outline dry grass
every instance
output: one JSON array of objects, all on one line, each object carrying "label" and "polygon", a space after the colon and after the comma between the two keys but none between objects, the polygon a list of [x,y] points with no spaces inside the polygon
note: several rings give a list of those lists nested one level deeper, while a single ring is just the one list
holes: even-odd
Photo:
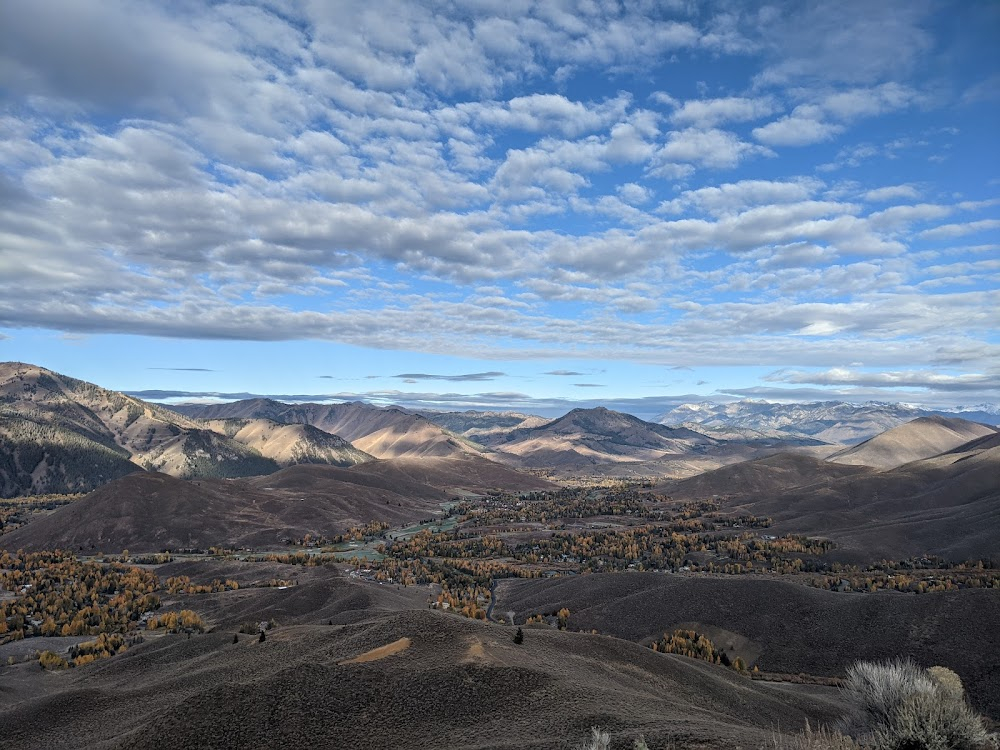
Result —
[{"label": "dry grass", "polygon": [[405,637],[384,646],[376,648],[350,659],[337,662],[341,665],[364,663],[376,661],[401,652],[409,648],[412,643],[411,638]]},{"label": "dry grass", "polygon": [[772,740],[772,744],[766,745],[766,750],[860,750],[860,746],[851,738],[822,726],[814,731],[807,720],[804,731],[800,734],[794,735],[775,735]]}]

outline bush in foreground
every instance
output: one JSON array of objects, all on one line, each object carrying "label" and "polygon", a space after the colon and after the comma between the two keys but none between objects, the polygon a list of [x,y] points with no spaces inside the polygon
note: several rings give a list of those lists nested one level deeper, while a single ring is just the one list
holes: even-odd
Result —
[{"label": "bush in foreground", "polygon": [[960,679],[955,673],[944,668],[923,669],[908,659],[881,663],[861,662],[854,664],[848,671],[844,691],[854,710],[849,723],[850,733],[865,746],[878,750],[980,750],[997,747],[994,737],[987,732],[982,719],[967,704]]}]

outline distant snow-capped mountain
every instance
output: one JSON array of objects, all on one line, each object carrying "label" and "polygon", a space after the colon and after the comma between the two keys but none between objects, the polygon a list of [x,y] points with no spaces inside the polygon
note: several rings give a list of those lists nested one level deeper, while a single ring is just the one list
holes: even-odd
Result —
[{"label": "distant snow-capped mountain", "polygon": [[680,405],[654,420],[665,425],[698,424],[708,428],[735,428],[752,430],[768,434],[781,433],[809,437],[830,443],[853,444],[915,419],[934,415],[955,416],[960,414],[962,418],[994,424],[1000,423],[1000,405],[984,404],[953,411],[927,410],[908,404],[873,402],[854,404],[836,401],[784,404],[753,400],[742,400],[721,404],[707,401]]}]

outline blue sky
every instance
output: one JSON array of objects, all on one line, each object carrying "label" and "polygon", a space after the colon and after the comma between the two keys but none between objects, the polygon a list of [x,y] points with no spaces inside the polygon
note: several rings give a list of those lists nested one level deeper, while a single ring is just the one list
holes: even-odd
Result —
[{"label": "blue sky", "polygon": [[0,359],[32,362],[117,389],[182,398],[218,393],[362,399],[436,408],[506,408],[548,412],[597,401],[646,415],[698,398],[899,400],[941,407],[1000,401],[1000,4],[993,2],[476,2],[102,3],[10,0],[0,8]]}]

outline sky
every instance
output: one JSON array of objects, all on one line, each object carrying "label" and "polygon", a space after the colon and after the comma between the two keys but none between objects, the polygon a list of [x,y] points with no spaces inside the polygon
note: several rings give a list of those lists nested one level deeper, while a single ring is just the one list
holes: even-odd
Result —
[{"label": "sky", "polygon": [[270,1],[237,3],[38,0],[0,0],[0,360],[37,364],[114,389],[175,401],[262,394],[302,400],[347,399],[441,409],[502,408],[541,412],[601,403],[644,415],[700,399],[899,401],[941,408],[1000,402],[1000,4],[992,0],[848,2],[504,2]]}]

